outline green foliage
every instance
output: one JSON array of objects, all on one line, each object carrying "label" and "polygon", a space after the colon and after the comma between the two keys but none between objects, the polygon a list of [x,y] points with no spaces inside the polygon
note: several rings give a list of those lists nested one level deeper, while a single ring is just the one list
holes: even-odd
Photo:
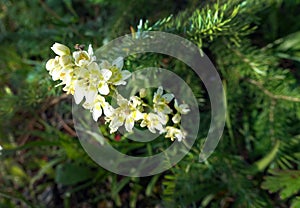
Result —
[{"label": "green foliage", "polygon": [[273,176],[267,176],[262,184],[262,188],[268,190],[273,193],[276,192],[280,191],[279,195],[281,199],[286,199],[298,193],[300,189],[300,179],[299,181],[300,175],[300,171],[292,170],[290,170],[276,171],[275,170],[271,172]]},{"label": "green foliage", "polygon": [[[299,36],[300,26],[299,1],[265,0],[230,0],[198,1],[194,0],[178,1],[139,1],[99,0],[29,1],[3,0],[0,4],[0,139],[0,144],[3,149],[0,153],[0,207],[256,207],[300,207],[299,191],[300,145],[300,73]],[[104,170],[91,160],[81,146],[74,131],[71,110],[71,98],[62,94],[61,87],[55,88],[45,69],[45,62],[51,55],[50,46],[55,42],[60,42],[72,47],[77,43],[93,44],[95,49],[110,40],[126,33],[145,31],[150,30],[164,31],[179,35],[195,43],[199,49],[207,54],[215,65],[223,82],[226,95],[227,110],[226,127],[217,149],[205,163],[198,163],[198,157],[210,123],[210,105],[207,91],[188,66],[172,58],[155,54],[129,56],[125,61],[125,68],[132,70],[137,70],[151,66],[162,67],[173,71],[182,77],[191,87],[197,98],[201,115],[201,124],[198,138],[188,155],[171,169],[161,174],[144,178],[131,178],[117,175]],[[152,142],[148,144],[132,142],[123,137],[119,141],[115,141],[115,135],[110,135],[104,125],[100,128],[115,148],[126,154],[152,155],[162,150],[169,145],[169,141]]]}]

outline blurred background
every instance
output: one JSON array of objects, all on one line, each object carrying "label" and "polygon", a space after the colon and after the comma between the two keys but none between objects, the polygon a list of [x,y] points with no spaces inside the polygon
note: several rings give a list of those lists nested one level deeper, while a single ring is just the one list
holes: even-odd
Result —
[{"label": "blurred background", "polygon": [[[160,1],[132,0],[60,0],[0,0],[0,7],[0,207],[142,207],[291,207],[300,208],[300,130],[300,0],[226,0],[199,1],[195,0]],[[210,102],[205,88],[186,65],[169,57],[155,54],[128,58],[125,62],[125,68],[132,71],[148,66],[156,66],[171,70],[183,77],[193,90],[197,98],[201,115],[201,124],[197,140],[189,154],[171,169],[163,173],[149,177],[139,178],[131,178],[112,173],[102,168],[92,161],[80,145],[74,129],[71,111],[72,98],[64,94],[61,87],[54,87],[57,83],[53,82],[45,68],[46,61],[55,55],[50,49],[54,42],[60,42],[73,49],[75,44],[92,44],[95,49],[115,38],[126,34],[149,30],[174,33],[191,41],[207,54],[215,65],[223,82],[227,102],[226,125],[222,138],[216,150],[205,163],[198,163],[198,157],[210,123]],[[140,144],[126,140],[126,138],[117,134],[112,135],[107,133],[107,137],[114,146],[124,153],[130,154],[153,155],[165,146],[170,145],[170,141],[155,141],[150,144]]]}]

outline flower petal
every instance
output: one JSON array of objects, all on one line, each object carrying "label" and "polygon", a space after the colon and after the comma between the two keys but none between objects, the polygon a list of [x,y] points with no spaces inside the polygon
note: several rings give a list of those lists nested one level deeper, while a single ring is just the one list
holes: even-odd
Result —
[{"label": "flower petal", "polygon": [[99,66],[96,62],[92,62],[87,66],[88,70],[93,71],[93,70],[98,71],[99,70]]},{"label": "flower petal", "polygon": [[93,103],[97,94],[97,91],[95,90],[88,90],[87,92],[86,90],[85,96],[87,104],[88,103]]},{"label": "flower petal", "polygon": [[76,105],[77,104],[79,104],[82,100],[85,95],[85,91],[84,88],[77,85],[75,87],[74,97]]},{"label": "flower petal", "polygon": [[46,66],[47,71],[49,71],[54,70],[52,69],[56,67],[58,63],[57,60],[53,59],[51,59],[47,61]]},{"label": "flower petal", "polygon": [[131,76],[131,72],[127,70],[122,70],[121,72],[122,78],[122,80],[126,80],[127,79]]},{"label": "flower petal", "polygon": [[124,122],[125,118],[124,116],[120,115],[121,116],[117,115],[111,120],[111,121],[109,125],[110,131],[110,133],[116,132],[120,126],[122,126]]},{"label": "flower petal", "polygon": [[96,61],[96,57],[94,55],[93,49],[91,44],[89,44],[88,51],[88,53],[91,59],[91,61]]},{"label": "flower petal", "polygon": [[166,101],[164,102],[169,103],[174,97],[175,96],[171,93],[167,93],[167,94],[162,95],[162,98]]},{"label": "flower petal", "polygon": [[114,64],[117,68],[122,69],[124,64],[124,60],[123,57],[119,57],[113,61],[112,64],[113,66]]},{"label": "flower petal", "polygon": [[99,103],[97,103],[97,106],[94,106],[93,113],[93,117],[94,121],[97,121],[98,119],[102,114],[102,110]]},{"label": "flower petal", "polygon": [[128,117],[125,122],[125,128],[128,132],[132,132],[132,130],[134,126],[134,118],[130,117]]},{"label": "flower petal", "polygon": [[126,85],[126,81],[121,80],[113,83],[113,84],[117,86],[120,85]]},{"label": "flower petal", "polygon": [[100,67],[102,69],[109,69],[111,65],[110,64],[108,61],[105,60],[101,62]]},{"label": "flower petal", "polygon": [[109,80],[112,75],[112,72],[110,70],[106,69],[101,69],[100,71],[102,75],[104,80],[107,81]]},{"label": "flower petal", "polygon": [[136,110],[131,113],[132,117],[135,121],[137,121],[141,119],[143,119],[143,115],[140,111]]},{"label": "flower petal", "polygon": [[180,114],[178,113],[176,114],[172,117],[173,124],[174,123],[176,124],[180,122],[181,118]]},{"label": "flower petal", "polygon": [[109,88],[107,83],[100,82],[98,90],[100,94],[104,95],[108,95],[109,93]]},{"label": "flower petal", "polygon": [[114,112],[114,110],[112,106],[111,107],[108,103],[104,103],[106,104],[102,106],[104,111],[105,116],[110,117]]},{"label": "flower petal", "polygon": [[180,110],[181,108],[181,114],[186,114],[191,110],[189,109],[187,104],[181,104],[182,105],[179,105]]}]

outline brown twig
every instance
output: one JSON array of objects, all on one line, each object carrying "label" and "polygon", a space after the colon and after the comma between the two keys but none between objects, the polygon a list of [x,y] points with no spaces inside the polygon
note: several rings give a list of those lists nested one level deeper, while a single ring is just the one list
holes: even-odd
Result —
[{"label": "brown twig", "polygon": [[[24,134],[20,136],[17,140],[19,143],[19,145],[23,145],[27,142],[30,135],[30,133],[34,128],[35,123],[37,122],[37,118],[35,117],[33,117],[29,122],[26,127],[27,133]],[[39,114],[43,112],[49,108],[50,107],[57,104],[58,103],[62,100],[63,100],[69,97],[69,95],[65,94],[62,95],[58,97],[52,98],[51,98],[49,102],[45,102],[45,103],[41,108],[37,114]]]},{"label": "brown twig", "polygon": [[59,121],[62,126],[71,136],[76,137],[77,137],[77,135],[75,131],[67,124],[59,114],[55,113],[55,115],[59,120]]},{"label": "brown twig", "polygon": [[276,95],[271,92],[265,88],[264,87],[262,83],[251,79],[248,79],[247,81],[252,84],[256,86],[260,89],[268,96],[273,99],[280,100],[285,100],[293,102],[300,102],[300,98],[292,97],[284,95]]}]

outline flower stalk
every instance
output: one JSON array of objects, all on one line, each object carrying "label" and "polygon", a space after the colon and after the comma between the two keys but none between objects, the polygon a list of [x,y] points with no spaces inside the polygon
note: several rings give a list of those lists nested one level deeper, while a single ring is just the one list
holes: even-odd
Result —
[{"label": "flower stalk", "polygon": [[[76,105],[83,102],[82,106],[86,109],[90,111],[95,122],[102,116],[103,116],[110,129],[110,133],[115,133],[123,124],[127,132],[132,132],[135,125],[148,128],[149,131],[153,133],[165,134],[165,138],[181,141],[186,138],[187,134],[184,129],[180,126],[181,116],[188,113],[190,110],[187,104],[179,104],[172,93],[165,93],[161,85],[154,94],[152,102],[152,106],[144,101],[146,94],[145,89],[141,89],[138,96],[131,96],[128,100],[116,91],[118,85],[126,85],[128,80],[131,76],[131,72],[127,70],[122,69],[124,64],[122,56],[118,58],[111,63],[104,61],[99,65],[90,44],[87,51],[80,48],[72,53],[68,47],[59,43],[55,43],[51,48],[57,56],[47,61],[46,68],[54,81],[60,80],[61,82],[56,86],[64,85],[63,90],[68,94],[73,94]],[[112,96],[115,95],[118,107],[114,107],[106,100],[108,96]],[[171,106],[172,102],[175,105]]]}]

